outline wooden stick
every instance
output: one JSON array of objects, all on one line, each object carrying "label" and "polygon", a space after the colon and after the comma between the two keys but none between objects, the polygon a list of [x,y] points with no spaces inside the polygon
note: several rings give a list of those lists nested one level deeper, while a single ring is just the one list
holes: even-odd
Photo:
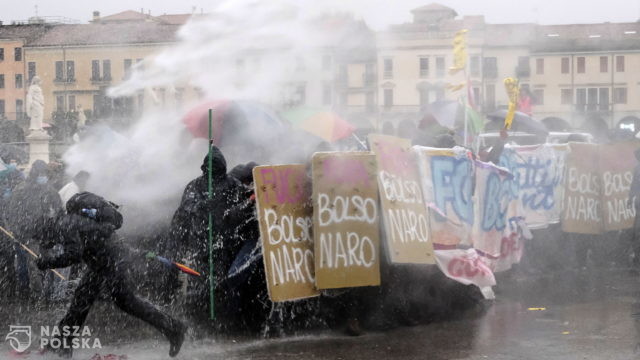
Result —
[{"label": "wooden stick", "polygon": [[[30,249],[25,245],[16,239],[12,233],[0,226],[0,231],[1,231],[11,238],[12,240],[18,244],[26,251],[35,258],[37,258],[40,256]],[[61,279],[66,280],[64,276],[54,269],[48,269],[51,271]]]}]

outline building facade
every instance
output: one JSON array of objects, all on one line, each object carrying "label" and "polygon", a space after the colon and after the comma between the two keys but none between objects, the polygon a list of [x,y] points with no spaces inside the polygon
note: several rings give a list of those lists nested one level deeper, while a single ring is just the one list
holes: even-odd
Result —
[{"label": "building facade", "polygon": [[[540,120],[553,120],[579,128],[587,119],[598,118],[609,127],[624,126],[640,131],[640,76],[636,70],[640,65],[640,23],[557,25],[515,24],[487,24],[482,16],[470,16],[458,17],[453,9],[435,3],[412,10],[413,22],[393,26],[377,34],[377,102],[382,120],[396,124],[404,119],[417,120],[430,103],[440,100],[455,100],[469,96],[477,109],[485,114],[508,107],[508,100],[503,81],[507,77],[518,77],[522,89],[528,90],[532,97],[534,117]],[[457,31],[467,29],[467,45],[468,59],[466,73],[450,75],[448,71],[453,61],[452,42]],[[469,81],[472,92],[452,91],[451,86],[463,83]]]},{"label": "building facade", "polygon": [[26,59],[24,45],[46,31],[47,27],[43,25],[26,25],[10,25],[0,26],[0,120],[17,120],[21,121],[25,119],[25,102],[26,92],[31,78],[34,74],[32,69]]}]

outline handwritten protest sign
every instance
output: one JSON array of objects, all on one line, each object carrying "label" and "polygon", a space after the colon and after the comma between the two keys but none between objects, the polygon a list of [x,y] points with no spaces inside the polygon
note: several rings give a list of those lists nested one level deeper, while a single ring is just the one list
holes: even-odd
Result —
[{"label": "handwritten protest sign", "polygon": [[602,215],[604,231],[615,231],[632,228],[635,217],[635,210],[633,206],[628,206],[627,202],[631,183],[633,176],[633,170],[637,162],[634,151],[640,147],[636,141],[611,144],[599,145],[599,161],[600,171],[602,178]]},{"label": "handwritten protest sign", "polygon": [[554,172],[557,176],[554,189],[554,207],[547,213],[549,218],[548,219],[550,224],[555,224],[561,222],[562,211],[564,203],[564,190],[566,182],[566,158],[569,151],[569,144],[552,144],[551,147],[554,153],[555,160],[554,161]]},{"label": "handwritten protest sign", "polygon": [[337,288],[376,285],[380,285],[379,240],[379,222],[378,193],[375,156],[369,153],[357,152],[336,153],[315,153],[312,160],[313,182],[313,214],[315,253],[316,284],[319,289]]},{"label": "handwritten protest sign", "polygon": [[275,302],[304,298],[320,295],[315,287],[312,225],[312,216],[310,183],[306,175],[304,165],[281,165],[279,166],[261,166],[254,168],[253,173],[257,198],[257,206],[265,269],[270,299]]},{"label": "handwritten protest sign", "polygon": [[595,144],[581,143],[570,143],[570,151],[567,156],[566,163],[567,170],[565,183],[562,222],[562,230],[566,232],[588,234],[599,234],[603,231],[601,196],[601,179],[599,167],[599,146]]},{"label": "handwritten protest sign", "polygon": [[411,263],[434,264],[433,245],[429,240],[428,213],[421,188],[417,166],[414,155],[411,151],[411,141],[391,136],[377,135],[370,135],[369,140],[372,150],[376,155],[378,166],[378,185],[380,190],[381,204],[381,210],[384,221],[388,253],[392,262],[397,263]]},{"label": "handwritten protest sign", "polygon": [[517,197],[512,197],[509,186],[513,176],[503,168],[500,168],[490,163],[484,163],[476,160],[476,201],[477,207],[476,212],[476,217],[473,228],[473,247],[489,258],[496,259],[500,257],[503,236],[508,225],[508,215],[510,208],[517,206]]},{"label": "handwritten protest sign", "polygon": [[462,244],[471,245],[471,236],[474,219],[473,185],[474,167],[469,151],[463,148],[447,149],[442,149],[414,146],[413,150],[418,156],[418,164],[425,201],[430,208],[430,236],[435,247],[440,246],[450,247]]},{"label": "handwritten protest sign", "polygon": [[549,144],[528,146],[506,146],[500,159],[500,166],[506,168],[514,175],[512,192],[517,193],[521,203],[526,221],[530,228],[535,229],[547,228],[548,224],[558,222],[561,203],[557,202],[561,196],[564,177],[564,155],[560,150]]}]

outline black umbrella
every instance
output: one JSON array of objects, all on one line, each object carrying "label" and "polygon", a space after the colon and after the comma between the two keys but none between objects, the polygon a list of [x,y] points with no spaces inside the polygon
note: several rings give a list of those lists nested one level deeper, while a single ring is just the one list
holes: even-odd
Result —
[{"label": "black umbrella", "polygon": [[[548,135],[548,131],[542,123],[535,120],[527,114],[520,112],[516,111],[511,128],[512,131],[517,131],[524,132],[546,137]],[[493,122],[501,122],[503,123],[507,115],[508,110],[504,109],[503,110],[499,110],[487,115],[487,118]]]}]

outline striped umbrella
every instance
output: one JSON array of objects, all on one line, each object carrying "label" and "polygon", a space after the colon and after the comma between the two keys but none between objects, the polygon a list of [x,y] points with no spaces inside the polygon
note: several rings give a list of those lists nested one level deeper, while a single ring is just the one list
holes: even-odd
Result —
[{"label": "striped umbrella", "polygon": [[305,107],[300,107],[286,111],[281,114],[283,118],[290,122],[293,126],[319,137],[329,142],[334,142],[352,135],[356,128],[351,124],[332,111],[317,108]]}]

